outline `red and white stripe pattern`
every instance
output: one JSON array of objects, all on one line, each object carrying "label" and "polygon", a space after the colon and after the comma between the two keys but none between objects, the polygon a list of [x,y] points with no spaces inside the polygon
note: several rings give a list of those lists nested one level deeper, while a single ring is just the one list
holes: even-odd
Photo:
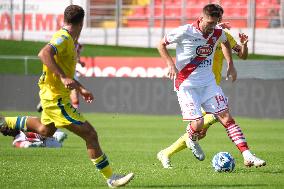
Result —
[{"label": "red and white stripe pattern", "polygon": [[238,148],[240,152],[242,152],[249,149],[249,148],[246,141],[245,137],[240,127],[236,124],[234,120],[233,119],[230,121],[228,121],[224,127],[225,127],[228,135],[231,140],[235,143]]},{"label": "red and white stripe pattern", "polygon": [[[175,84],[176,90],[179,90],[180,85],[190,76],[192,72],[196,70],[199,65],[206,59],[212,58],[212,56],[200,56],[196,54],[195,58],[194,58],[181,70],[179,72],[176,79],[175,80]],[[216,43],[222,34],[222,30],[218,29],[214,29],[214,31],[211,37],[208,39],[206,44],[213,46],[217,45],[216,44]],[[165,38],[165,43],[168,44],[167,40]]]},{"label": "red and white stripe pattern", "polygon": [[188,134],[190,139],[194,141],[196,141],[198,139],[199,135],[199,131],[197,131],[193,128],[192,128],[191,124],[188,124],[187,128],[187,132]]},{"label": "red and white stripe pattern", "polygon": [[44,137],[36,133],[30,132],[26,132],[25,134],[28,141],[35,141],[35,139],[43,140],[44,138]]}]

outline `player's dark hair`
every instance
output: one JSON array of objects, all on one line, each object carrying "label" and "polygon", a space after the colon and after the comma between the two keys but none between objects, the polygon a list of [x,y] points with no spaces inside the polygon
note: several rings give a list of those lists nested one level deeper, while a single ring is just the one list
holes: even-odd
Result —
[{"label": "player's dark hair", "polygon": [[215,4],[219,9],[222,16],[224,12],[224,10],[220,5],[216,4]]},{"label": "player's dark hair", "polygon": [[70,5],[65,9],[64,14],[64,22],[70,24],[76,24],[74,25],[81,23],[83,21],[85,14],[84,9],[81,7],[77,5]]},{"label": "player's dark hair", "polygon": [[224,11],[223,10],[223,9],[220,5],[216,4],[209,4],[205,6],[204,6],[203,10],[203,14],[211,17],[215,17],[220,18],[222,15]]}]

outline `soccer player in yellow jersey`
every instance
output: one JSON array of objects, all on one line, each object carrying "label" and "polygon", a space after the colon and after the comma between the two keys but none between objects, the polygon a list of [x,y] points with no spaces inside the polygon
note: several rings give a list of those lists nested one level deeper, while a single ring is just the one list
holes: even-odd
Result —
[{"label": "soccer player in yellow jersey", "polygon": [[[157,155],[157,159],[161,162],[163,167],[168,169],[172,168],[170,157],[176,153],[182,150],[187,148],[186,141],[188,137],[188,133],[186,133],[168,147],[160,151]],[[226,23],[219,23],[219,27],[225,28],[226,36],[229,42],[232,49],[238,56],[240,58],[245,60],[247,58],[248,52],[247,44],[248,40],[248,36],[242,33],[240,35],[239,33],[240,43],[239,45],[231,35],[228,30],[228,26]],[[216,82],[219,86],[221,81],[222,75],[221,75],[223,63],[223,59],[227,57],[223,53],[221,43],[217,47],[214,55],[213,68],[213,72],[215,76]],[[203,111],[204,119],[204,125],[201,131],[199,136],[199,140],[205,137],[207,131],[210,126],[218,121],[216,117],[212,114],[207,114]],[[265,161],[261,160],[257,162],[245,162],[245,165],[250,166],[254,166],[258,167],[266,164]],[[229,73],[231,73],[232,81],[235,81],[237,77],[237,72],[233,66],[233,70]],[[222,7],[219,8],[223,15]],[[222,18],[221,17],[220,22],[221,22]],[[229,76],[227,74],[227,79]]]},{"label": "soccer player in yellow jersey", "polygon": [[43,63],[43,73],[38,82],[40,89],[39,93],[43,110],[41,118],[24,116],[12,117],[0,117],[0,128],[7,127],[11,129],[26,131],[32,131],[47,137],[51,137],[58,128],[65,128],[79,136],[86,142],[87,151],[90,158],[93,163],[106,180],[108,186],[112,188],[126,185],[133,177],[134,173],[130,173],[126,175],[120,175],[114,174],[110,166],[107,156],[103,153],[99,143],[97,133],[94,128],[70,103],[70,90],[74,89],[78,90],[80,94],[86,102],[91,103],[94,98],[91,92],[89,91],[77,81],[73,79],[75,68],[77,62],[75,45],[80,35],[83,25],[83,21],[85,13],[81,7],[76,5],[69,5],[64,12],[64,24],[63,28],[56,32],[48,44],[42,48],[38,55]]}]

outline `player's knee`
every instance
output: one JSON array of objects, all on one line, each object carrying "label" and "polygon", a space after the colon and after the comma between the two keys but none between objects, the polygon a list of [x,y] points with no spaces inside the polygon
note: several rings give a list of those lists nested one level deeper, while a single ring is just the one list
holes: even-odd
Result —
[{"label": "player's knee", "polygon": [[187,127],[191,127],[196,129],[194,130],[200,131],[201,130],[204,123],[204,119],[201,119],[193,121],[187,125],[189,126]]},{"label": "player's knee", "polygon": [[217,115],[218,118],[221,124],[224,126],[228,125],[230,122],[234,121],[234,120],[231,115],[228,111],[224,111],[226,112],[223,112]]},{"label": "player's knee", "polygon": [[94,129],[88,134],[88,138],[92,141],[98,141],[98,137],[97,133]]},{"label": "player's knee", "polygon": [[84,137],[83,137],[86,142],[96,143],[94,142],[98,141],[98,135],[96,131],[93,127],[89,127],[89,129],[84,132]]},{"label": "player's knee", "polygon": [[42,126],[44,127],[40,127],[37,131],[37,133],[43,136],[48,137],[52,137],[55,131],[52,131],[54,130],[47,128],[49,127]]}]

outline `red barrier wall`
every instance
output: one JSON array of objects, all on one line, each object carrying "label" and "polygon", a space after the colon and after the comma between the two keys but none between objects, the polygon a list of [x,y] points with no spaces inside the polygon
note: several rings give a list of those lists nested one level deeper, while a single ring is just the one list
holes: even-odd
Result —
[{"label": "red barrier wall", "polygon": [[76,68],[80,76],[91,77],[127,77],[158,78],[166,77],[165,76],[167,69],[166,63],[164,63],[162,59],[158,57],[81,57],[81,61],[85,62],[85,67],[81,67],[79,64]]}]

